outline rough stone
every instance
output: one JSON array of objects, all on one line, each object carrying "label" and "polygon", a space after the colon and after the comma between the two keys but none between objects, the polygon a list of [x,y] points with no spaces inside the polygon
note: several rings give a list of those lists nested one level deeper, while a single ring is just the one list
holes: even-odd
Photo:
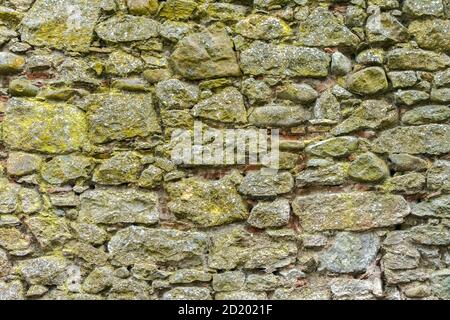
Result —
[{"label": "rough stone", "polygon": [[216,292],[229,291],[238,291],[243,289],[245,283],[246,277],[244,272],[238,271],[229,271],[224,273],[214,274],[213,277],[212,284],[213,288]]},{"label": "rough stone", "polygon": [[427,19],[429,20],[413,21],[409,26],[409,31],[415,38],[420,47],[426,49],[430,50],[434,50],[446,52],[450,52],[450,36],[448,32],[450,28],[450,21],[446,20],[438,19]]},{"label": "rough stone", "polygon": [[51,154],[66,153],[79,150],[83,144],[86,136],[87,127],[84,114],[81,110],[71,105],[65,104],[51,104],[31,99],[14,98],[9,100],[6,109],[6,114],[3,125],[3,137],[5,141],[12,149],[25,151],[49,153]]},{"label": "rough stone", "polygon": [[388,88],[388,84],[385,73],[383,69],[378,67],[370,67],[359,71],[351,75],[347,79],[347,86],[350,91],[362,95],[371,95],[379,93],[387,89]]},{"label": "rough stone", "polygon": [[413,206],[412,207],[411,214],[415,216],[422,217],[427,217],[450,218],[450,195],[444,195],[425,201],[423,201]]},{"label": "rough stone", "polygon": [[36,46],[49,46],[58,49],[83,52],[87,52],[90,46],[93,36],[94,28],[100,13],[100,1],[96,0],[92,1],[80,0],[39,0],[34,2],[32,8],[28,11],[21,24],[21,36],[22,40]]},{"label": "rough stone", "polygon": [[356,151],[358,147],[358,139],[354,137],[350,136],[343,136],[325,140],[315,143],[311,144],[304,150],[310,155],[321,157],[333,157],[338,158],[345,157]]},{"label": "rough stone", "polygon": [[176,79],[172,79],[164,81],[158,83],[155,88],[156,97],[158,98],[158,103],[161,108],[168,109],[188,109],[195,105],[199,98],[199,89],[194,85],[189,84]]},{"label": "rough stone", "polygon": [[297,197],[293,203],[293,207],[294,213],[300,218],[300,223],[306,232],[310,232],[330,230],[339,230],[358,231],[367,230],[372,228],[383,227],[402,223],[404,217],[410,213],[410,209],[406,201],[401,196],[385,194],[385,195],[372,192],[353,192],[349,193],[321,194]]},{"label": "rough stone", "polygon": [[247,17],[236,24],[235,29],[237,33],[243,36],[251,39],[270,40],[288,36],[292,34],[292,31],[288,24],[282,20],[276,17],[266,15],[254,14]]},{"label": "rough stone", "polygon": [[157,194],[147,191],[131,189],[113,188],[97,188],[99,189],[89,190],[83,193],[80,197],[81,202],[80,213],[80,219],[85,222],[105,224],[127,223],[154,224],[158,222],[159,216],[159,209]]},{"label": "rough stone", "polygon": [[245,195],[252,197],[273,197],[278,195],[287,193],[291,191],[294,185],[294,180],[291,174],[287,172],[282,172],[274,174],[265,174],[259,171],[248,173],[239,187],[239,192]]},{"label": "rough stone", "polygon": [[267,105],[269,106],[253,108],[249,110],[248,122],[253,125],[260,127],[290,127],[299,125],[304,123],[312,117],[310,111],[300,106]]},{"label": "rough stone", "polygon": [[21,56],[12,53],[6,52],[0,52],[0,74],[2,75],[18,73],[22,71],[25,65],[25,58]]},{"label": "rough stone", "polygon": [[418,49],[405,49],[396,49],[389,51],[386,58],[387,60],[387,67],[392,70],[412,70],[435,71],[446,68],[450,65],[450,57],[444,54]]},{"label": "rough stone", "polygon": [[163,294],[162,300],[211,300],[210,290],[208,288],[192,287],[178,287],[170,290]]},{"label": "rough stone", "polygon": [[42,178],[47,182],[51,184],[63,184],[74,181],[79,178],[87,178],[90,172],[92,165],[92,161],[88,158],[83,156],[77,155],[65,155],[61,156],[56,156],[51,160],[43,164],[41,172]]},{"label": "rough stone", "polygon": [[114,155],[110,158],[103,161],[95,170],[92,178],[94,182],[104,185],[118,185],[128,183],[136,182],[143,169],[140,156],[134,152],[121,152]]},{"label": "rough stone", "polygon": [[170,183],[165,187],[169,195],[170,200],[168,204],[169,210],[179,217],[187,219],[203,227],[214,226],[220,225],[246,219],[248,215],[247,206],[237,192],[235,187],[231,181],[226,178],[216,181],[210,181],[202,179],[193,178],[189,178],[174,183]]},{"label": "rough stone", "polygon": [[442,16],[444,12],[444,8],[442,0],[405,0],[403,6],[402,10],[407,14],[414,17],[431,16]]},{"label": "rough stone", "polygon": [[359,155],[350,165],[348,169],[348,175],[353,179],[357,181],[364,182],[374,183],[384,179],[389,176],[389,170],[385,162],[374,154],[369,152]]},{"label": "rough stone", "polygon": [[286,225],[289,221],[290,213],[290,208],[289,201],[285,199],[279,199],[272,202],[260,202],[256,205],[253,208],[248,219],[248,223],[253,226],[260,229],[271,227],[278,227]]}]

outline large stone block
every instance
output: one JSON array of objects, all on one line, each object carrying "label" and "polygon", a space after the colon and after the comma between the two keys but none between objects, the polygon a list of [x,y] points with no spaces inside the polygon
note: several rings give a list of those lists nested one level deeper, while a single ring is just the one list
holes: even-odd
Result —
[{"label": "large stone block", "polygon": [[321,194],[297,197],[293,203],[293,209],[295,214],[299,217],[301,225],[306,232],[312,232],[330,230],[337,230],[360,231],[374,228],[385,227],[402,223],[404,217],[410,213],[410,209],[408,204],[402,196],[377,193],[373,192],[353,192],[350,193]]}]

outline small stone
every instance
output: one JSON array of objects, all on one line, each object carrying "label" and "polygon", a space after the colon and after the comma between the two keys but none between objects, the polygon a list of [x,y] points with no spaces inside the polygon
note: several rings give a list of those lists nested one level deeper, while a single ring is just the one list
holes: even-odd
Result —
[{"label": "small stone", "polygon": [[30,246],[31,242],[29,237],[17,229],[13,227],[0,227],[0,246],[6,250],[11,251],[15,251],[26,250]]},{"label": "small stone", "polygon": [[308,168],[300,172],[296,177],[296,187],[317,186],[333,186],[340,185],[344,184],[347,180],[348,174],[347,175],[348,167],[348,163],[335,163],[337,164],[326,165],[315,168]]},{"label": "small stone", "polygon": [[393,16],[389,13],[381,13],[377,10],[375,13],[368,17],[365,28],[366,33],[368,41],[372,44],[391,43],[404,42],[408,40],[409,35],[407,29]]},{"label": "small stone", "polygon": [[435,71],[446,68],[450,65],[450,57],[444,54],[418,49],[409,49],[404,48],[400,49],[395,49],[388,52],[387,57],[387,67],[392,70],[412,70]]},{"label": "small stone", "polygon": [[139,78],[129,78],[127,79],[122,79],[116,80],[112,83],[112,87],[117,88],[115,89],[134,92],[144,92],[149,90],[147,82]]},{"label": "small stone", "polygon": [[131,189],[113,188],[98,188],[93,190],[89,190],[85,192],[80,196],[81,204],[79,216],[80,220],[87,223],[104,224],[129,223],[152,224],[158,223],[159,215],[158,199],[157,194],[147,191]]},{"label": "small stone", "polygon": [[397,171],[422,171],[427,170],[428,166],[428,162],[418,157],[406,154],[390,154],[389,156],[389,160],[390,160],[392,164],[392,168]]},{"label": "small stone", "polygon": [[161,108],[168,109],[189,109],[194,106],[196,102],[198,102],[200,93],[198,87],[194,85],[189,84],[176,79],[169,79],[171,80],[162,81],[156,85],[156,97],[158,98],[158,102]]},{"label": "small stone", "polygon": [[402,91],[404,90],[399,90],[399,91],[395,93],[396,102],[404,105],[411,106],[418,103],[426,101],[430,98],[429,94],[425,92],[416,90],[410,90]]},{"label": "small stone", "polygon": [[108,250],[111,256],[113,264],[127,266],[134,265],[138,263],[175,263],[178,267],[199,265],[203,263],[203,258],[207,248],[208,238],[204,233],[190,231],[186,232],[168,229],[152,229],[136,226],[132,226],[127,228],[119,230],[111,239],[108,244]]},{"label": "small stone", "polygon": [[26,80],[19,79],[15,79],[9,83],[9,91],[12,96],[23,97],[33,97],[37,95],[39,90],[39,88],[31,83],[30,81]]},{"label": "small stone", "polygon": [[348,136],[343,136],[325,140],[315,143],[308,145],[305,150],[307,154],[316,156],[321,157],[334,157],[338,158],[345,157],[356,151],[358,147],[358,139],[354,137]]},{"label": "small stone", "polygon": [[434,294],[441,299],[445,300],[450,299],[450,269],[444,269],[435,272],[431,274],[430,281],[431,279],[431,287]]},{"label": "small stone", "polygon": [[385,162],[381,159],[372,153],[365,153],[358,156],[350,165],[348,169],[348,175],[353,179],[357,181],[364,182],[372,183],[377,182],[384,179],[389,176],[389,170]]},{"label": "small stone", "polygon": [[136,182],[143,169],[140,156],[134,152],[120,152],[105,160],[95,169],[93,176],[93,181],[100,184],[107,185],[118,185],[128,183]]},{"label": "small stone", "polygon": [[422,217],[427,217],[450,218],[450,195],[444,195],[432,199],[415,204],[412,208],[411,214],[415,216]]},{"label": "small stone", "polygon": [[272,202],[260,202],[256,205],[253,208],[248,219],[248,223],[254,227],[262,229],[270,227],[278,227],[286,225],[289,221],[290,213],[290,208],[289,201],[285,199],[278,199]]},{"label": "small stone", "polygon": [[341,230],[358,231],[398,224],[402,222],[404,217],[409,214],[410,209],[406,201],[401,196],[368,192],[355,192],[349,193],[321,194],[297,197],[293,203],[293,211],[299,217],[301,225],[306,232],[312,232],[328,230]]},{"label": "small stone", "polygon": [[92,40],[95,26],[100,13],[100,1],[96,0],[88,3],[84,0],[39,0],[34,2],[32,8],[28,11],[21,24],[21,37],[23,41],[35,46],[49,46],[58,49],[82,52],[88,52]]},{"label": "small stone", "polygon": [[202,20],[200,20],[203,24],[207,24],[213,22],[220,21],[226,23],[233,23],[241,21],[244,19],[248,11],[248,7],[242,5],[230,3],[224,3],[210,2],[208,3],[202,4],[197,8],[196,15]]},{"label": "small stone", "polygon": [[30,214],[38,212],[42,209],[43,203],[42,198],[39,192],[35,189],[25,188],[21,188],[18,194],[20,203],[19,210],[24,213],[26,214]]},{"label": "small stone", "polygon": [[326,269],[332,272],[343,273],[361,273],[365,271],[374,260],[380,247],[380,243],[378,237],[372,233],[360,234],[354,234],[346,232],[338,233],[331,247],[327,249],[324,253],[320,255],[320,264],[321,268]]},{"label": "small stone", "polygon": [[420,154],[427,154],[436,155],[448,153],[450,150],[450,146],[447,142],[450,138],[450,126],[435,124],[428,124],[430,125],[425,125],[410,127],[400,127],[388,130],[382,132],[378,138],[374,140],[372,150],[378,153],[397,153]]},{"label": "small stone", "polygon": [[332,292],[334,299],[341,300],[369,300],[374,298],[372,293],[375,289],[374,283],[370,280],[348,279],[343,279],[337,278],[332,281],[330,288]]},{"label": "small stone", "polygon": [[168,20],[161,25],[160,30],[160,35],[164,38],[169,40],[173,42],[176,42],[180,40],[190,31],[191,27],[188,23]]},{"label": "small stone", "polygon": [[450,161],[442,160],[438,160],[433,163],[431,168],[427,172],[427,187],[431,190],[440,190],[444,192],[450,192]]},{"label": "small stone", "polygon": [[388,73],[388,76],[392,84],[393,88],[405,88],[414,86],[417,82],[418,80],[415,72],[413,71],[394,71]]},{"label": "small stone", "polygon": [[416,20],[411,22],[409,26],[409,31],[415,38],[420,47],[425,49],[438,51],[449,52],[450,50],[450,36],[448,31],[450,27],[450,23],[448,20],[436,19],[428,19],[426,20]]},{"label": "small stone", "polygon": [[440,103],[449,103],[450,101],[450,89],[448,88],[442,88],[440,89],[432,89],[431,94],[431,100]]},{"label": "small stone", "polygon": [[292,31],[288,24],[279,18],[267,15],[252,14],[236,24],[235,29],[237,33],[243,36],[251,39],[270,40],[288,36],[292,34]]},{"label": "small stone", "polygon": [[11,183],[5,178],[0,178],[0,213],[4,214],[13,213],[18,207],[18,193],[20,189],[19,185]]},{"label": "small stone", "polygon": [[242,94],[234,87],[227,87],[211,97],[200,102],[194,106],[191,112],[194,117],[216,121],[223,123],[232,123],[241,124],[247,122],[247,114]]},{"label": "small stone", "polygon": [[358,130],[369,129],[378,129],[396,124],[398,120],[398,112],[395,106],[383,100],[364,100],[350,115],[350,116],[339,124],[331,131],[333,135],[338,135],[347,134]]},{"label": "small stone", "polygon": [[437,88],[444,87],[448,85],[450,85],[450,70],[446,70],[439,72],[435,73],[433,81],[434,81],[434,86]]},{"label": "small stone", "polygon": [[402,122],[407,125],[419,125],[431,123],[442,122],[450,118],[450,109],[448,106],[440,105],[430,105],[416,108],[412,110],[405,112],[402,117]]},{"label": "small stone", "polygon": [[384,184],[380,187],[382,191],[394,193],[410,194],[414,194],[419,193],[423,191],[426,185],[426,180],[424,175],[416,172],[410,172],[412,173],[407,173],[403,175],[398,175],[390,178],[386,180]]},{"label": "small stone", "polygon": [[119,42],[129,42],[149,39],[153,37],[157,37],[159,32],[159,23],[151,19],[141,16],[138,17],[129,15],[124,15],[122,16],[114,16],[104,21],[97,25],[95,30],[98,36],[103,40],[116,43]]},{"label": "small stone", "polygon": [[[66,153],[79,150],[84,141],[87,129],[86,123],[83,112],[74,106],[66,104],[51,104],[31,99],[13,98],[8,101],[6,109],[6,115],[3,124],[3,136],[6,143],[12,148],[17,150],[55,154]],[[51,135],[47,134],[51,131]]]},{"label": "small stone", "polygon": [[345,75],[351,72],[352,68],[352,63],[350,59],[348,58],[343,54],[339,52],[336,52],[332,54],[331,68],[331,72],[336,75]]},{"label": "small stone", "polygon": [[178,287],[172,289],[168,291],[163,294],[162,300],[212,300],[209,288],[191,287]]},{"label": "small stone", "polygon": [[287,83],[281,87],[277,93],[277,97],[280,99],[289,100],[295,103],[301,103],[308,104],[315,101],[318,97],[318,93],[310,85],[302,83],[301,84],[291,83]]},{"label": "small stone", "polygon": [[249,110],[249,115],[248,119],[249,123],[258,127],[273,127],[277,128],[282,127],[291,127],[303,124],[311,118],[311,114],[309,110],[300,106],[267,105],[269,106],[253,108]]},{"label": "small stone", "polygon": [[444,12],[444,8],[442,0],[405,0],[402,8],[403,12],[410,16],[414,17],[431,16],[442,16]]},{"label": "small stone", "polygon": [[239,187],[239,192],[245,195],[258,198],[261,197],[272,197],[290,192],[294,186],[294,180],[291,174],[287,172],[282,172],[274,174],[265,174],[259,171],[248,173]]},{"label": "small stone", "polygon": [[314,106],[314,117],[317,119],[325,119],[333,121],[341,121],[341,109],[340,104],[337,98],[332,94],[332,90],[327,90],[323,92],[317,100]]},{"label": "small stone", "polygon": [[92,142],[99,144],[116,140],[124,140],[136,137],[146,137],[160,132],[160,126],[158,117],[152,103],[151,95],[143,94],[126,94],[109,92],[105,94],[93,94],[89,96],[86,102],[87,108],[87,118],[89,125],[89,136]]},{"label": "small stone", "polygon": [[371,95],[379,93],[387,89],[388,88],[388,84],[385,73],[383,69],[378,67],[370,67],[359,71],[351,75],[347,79],[347,86],[350,91],[362,95]]},{"label": "small stone", "polygon": [[159,16],[164,17],[170,20],[185,20],[189,19],[194,11],[197,7],[197,3],[192,0],[169,0],[165,2],[163,7],[159,13]]},{"label": "small stone", "polygon": [[24,224],[27,226],[31,233],[36,239],[38,243],[42,248],[46,250],[56,246],[60,246],[69,240],[73,238],[71,233],[66,219],[61,217],[56,216],[53,212],[42,212],[38,215],[34,215],[25,219]]},{"label": "small stone", "polygon": [[47,182],[53,184],[63,184],[75,181],[76,179],[83,178],[87,178],[91,170],[92,165],[92,161],[90,159],[83,156],[75,155],[66,155],[62,156],[56,156],[51,160],[44,163],[42,167],[41,174],[42,178]]},{"label": "small stone", "polygon": [[299,29],[297,41],[302,45],[316,47],[349,47],[353,48],[357,47],[360,41],[358,37],[349,30],[333,13],[326,9],[322,8],[318,8],[311,12],[307,19],[303,21]]},{"label": "small stone", "polygon": [[244,288],[245,280],[246,277],[244,272],[239,271],[230,271],[222,273],[213,275],[212,285],[214,290],[217,292],[224,291],[237,291]]},{"label": "small stone", "polygon": [[127,0],[127,6],[130,13],[134,15],[152,15],[156,13],[159,7],[158,0]]},{"label": "small stone", "polygon": [[62,258],[54,256],[42,256],[42,257],[20,261],[16,267],[18,271],[24,278],[27,282],[32,285],[60,285],[64,283],[67,277],[67,273],[68,261]]},{"label": "small stone", "polygon": [[263,81],[259,81],[252,78],[248,78],[242,82],[242,93],[249,99],[251,104],[255,103],[260,104],[270,101],[272,95],[272,91],[270,87]]},{"label": "small stone", "polygon": [[179,217],[187,219],[203,227],[207,227],[220,225],[246,219],[248,215],[247,206],[237,192],[233,183],[226,178],[216,181],[212,181],[195,178],[189,178],[173,183],[169,184],[165,187],[170,199],[168,205],[170,211]]},{"label": "small stone", "polygon": [[450,228],[442,224],[435,225],[428,223],[430,224],[419,225],[414,227],[409,230],[411,239],[415,242],[421,244],[432,246],[446,246],[450,245]]},{"label": "small stone", "polygon": [[6,282],[2,280],[0,280],[0,301],[7,300],[24,300],[25,296],[25,289],[22,284],[20,280],[14,280],[10,282]]},{"label": "small stone", "polygon": [[97,267],[87,276],[82,285],[82,289],[87,293],[96,294],[106,289],[106,288],[111,287],[113,282],[113,278],[112,273],[113,271],[111,267]]},{"label": "small stone", "polygon": [[384,63],[385,57],[385,53],[383,49],[380,49],[374,48],[372,49],[368,49],[361,52],[357,55],[356,60],[357,63],[367,65],[381,65]]},{"label": "small stone", "polygon": [[151,189],[157,187],[162,183],[165,172],[161,169],[155,166],[151,165],[144,170],[139,178],[138,183],[139,186],[144,188]]},{"label": "small stone", "polygon": [[142,71],[144,64],[141,59],[133,55],[126,53],[121,50],[117,50],[110,54],[108,58],[105,62],[105,72],[111,75],[124,77],[130,74],[134,73],[138,73]]},{"label": "small stone", "polygon": [[233,50],[232,42],[227,33],[223,30],[208,32],[196,33],[189,35],[180,40],[176,46],[170,58],[174,72],[188,79],[194,80],[233,76],[239,76],[241,73],[236,60],[236,56]]},{"label": "small stone", "polygon": [[10,152],[6,165],[7,173],[12,176],[22,176],[30,174],[39,170],[41,166],[42,162],[41,157],[37,155],[20,152]]},{"label": "small stone", "polygon": [[261,75],[312,77],[326,77],[328,74],[328,69],[331,59],[327,54],[320,50],[312,48],[300,47],[288,45],[279,45],[269,44],[259,41],[254,41],[250,47],[242,52],[240,56],[240,65],[244,74],[256,76]]},{"label": "small stone", "polygon": [[200,282],[208,282],[212,280],[212,275],[206,272],[201,270],[191,269],[182,269],[175,271],[169,278],[169,283],[174,284],[185,284],[199,281]]}]

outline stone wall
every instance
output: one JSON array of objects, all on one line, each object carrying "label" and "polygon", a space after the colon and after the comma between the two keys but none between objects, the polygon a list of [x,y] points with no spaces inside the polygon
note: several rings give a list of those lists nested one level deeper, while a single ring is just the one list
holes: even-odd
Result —
[{"label": "stone wall", "polygon": [[[447,0],[73,0],[0,0],[0,110],[1,114],[0,243],[0,299],[450,299],[450,56],[450,6]],[[212,128],[279,128],[282,134],[279,172],[263,175],[257,166],[182,166],[170,161],[171,135],[177,128],[192,130],[195,119]]]}]

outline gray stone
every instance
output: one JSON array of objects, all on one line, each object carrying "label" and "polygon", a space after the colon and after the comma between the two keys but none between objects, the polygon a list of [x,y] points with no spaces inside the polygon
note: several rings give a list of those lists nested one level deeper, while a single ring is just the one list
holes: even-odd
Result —
[{"label": "gray stone", "polygon": [[203,227],[215,226],[242,220],[246,219],[248,215],[248,210],[246,205],[238,193],[234,185],[227,177],[217,181],[200,179],[194,177],[165,185],[166,190],[169,195],[169,201],[168,206],[171,212],[181,218],[185,218]]},{"label": "gray stone", "polygon": [[418,49],[409,49],[404,48],[400,49],[395,49],[388,52],[387,57],[387,67],[392,70],[412,70],[435,71],[446,68],[450,65],[450,57],[444,54]]},{"label": "gray stone", "polygon": [[118,185],[128,183],[132,183],[137,181],[143,169],[143,165],[141,162],[141,157],[136,153],[131,151],[115,153],[111,158],[104,160],[94,171],[92,179],[96,183],[104,185]]},{"label": "gray stone", "polygon": [[430,105],[416,108],[412,110],[405,112],[402,117],[402,123],[409,125],[420,125],[429,123],[442,122],[450,118],[450,109],[448,106],[440,105]]},{"label": "gray stone", "polygon": [[235,87],[227,87],[211,97],[200,102],[192,108],[192,115],[195,117],[209,120],[218,121],[222,123],[232,123],[241,124],[247,122],[247,113],[242,95]]},{"label": "gray stone", "polygon": [[272,197],[290,192],[294,186],[294,180],[291,174],[287,172],[283,172],[272,174],[266,174],[259,171],[248,173],[239,187],[239,192],[245,195],[253,197]]},{"label": "gray stone", "polygon": [[372,281],[355,279],[345,279],[337,278],[332,281],[330,287],[334,299],[341,300],[367,300],[375,298],[372,293],[375,289],[374,285]]},{"label": "gray stone", "polygon": [[341,121],[341,111],[340,104],[337,99],[332,93],[331,90],[327,90],[323,92],[317,100],[314,106],[314,117],[317,119],[325,119],[333,121]]},{"label": "gray stone", "polygon": [[192,269],[180,269],[171,274],[168,280],[170,284],[185,284],[195,282],[210,282],[212,279],[214,277],[210,274],[202,270]]},{"label": "gray stone", "polygon": [[144,63],[141,58],[125,52],[121,50],[118,50],[111,53],[106,60],[104,65],[105,69],[105,73],[110,75],[124,77],[134,73],[134,74],[142,72],[142,70],[144,67]]},{"label": "gray stone", "polygon": [[233,292],[221,292],[216,294],[215,296],[215,300],[263,300],[267,300],[267,294],[264,292],[259,292],[239,291],[235,291]]},{"label": "gray stone", "polygon": [[244,74],[257,76],[262,75],[288,76],[309,77],[326,77],[328,74],[328,68],[331,60],[329,56],[321,50],[310,48],[287,45],[284,46],[269,44],[259,41],[254,41],[250,47],[241,53],[240,65]]},{"label": "gray stone", "polygon": [[197,86],[183,82],[179,80],[175,79],[169,79],[171,80],[162,81],[157,84],[155,88],[156,97],[158,98],[158,103],[161,108],[168,109],[188,109],[195,105],[199,98],[199,90]]},{"label": "gray stone", "polygon": [[285,225],[289,222],[290,212],[290,205],[288,200],[284,199],[278,199],[272,202],[260,202],[253,207],[247,220],[249,224],[257,228],[279,227]]},{"label": "gray stone", "polygon": [[420,154],[427,154],[436,155],[448,153],[450,150],[450,145],[447,143],[450,138],[450,126],[446,125],[432,124],[424,125],[412,127],[400,127],[384,131],[374,141],[372,151],[379,153],[397,153]]},{"label": "gray stone", "polygon": [[165,300],[211,300],[210,290],[208,288],[192,287],[178,287],[170,290],[164,293],[162,299]]},{"label": "gray stone", "polygon": [[150,135],[158,133],[161,131],[158,117],[154,109],[152,102],[151,95],[143,94],[124,94],[111,92],[104,94],[91,94],[86,102],[87,108],[87,118],[89,125],[89,136],[92,142],[97,143],[103,143],[118,140],[123,140],[138,137],[146,137]]},{"label": "gray stone", "polygon": [[358,146],[358,139],[354,137],[350,136],[343,136],[341,137],[331,138],[308,145],[305,150],[307,154],[320,157],[334,157],[338,158],[342,157],[346,157],[357,150]]},{"label": "gray stone", "polygon": [[450,299],[450,269],[444,269],[435,272],[431,274],[430,281],[431,279],[431,287],[434,294],[441,299],[447,300]]},{"label": "gray stone", "polygon": [[18,73],[22,71],[25,65],[25,58],[21,56],[12,53],[6,52],[0,52],[0,74],[2,75]]},{"label": "gray stone", "polygon": [[7,161],[6,165],[7,173],[12,176],[22,176],[30,174],[39,170],[41,166],[42,161],[41,157],[37,155],[20,152],[10,152]]},{"label": "gray stone", "polygon": [[352,68],[352,63],[350,59],[348,58],[343,54],[339,52],[336,52],[332,54],[331,68],[331,72],[336,75],[345,75],[350,72],[351,72]]},{"label": "gray stone", "polygon": [[114,16],[98,24],[95,30],[98,36],[103,40],[116,43],[119,42],[129,42],[149,39],[158,36],[159,32],[159,23],[151,19],[141,16],[122,15],[124,16]]},{"label": "gray stone", "polygon": [[299,217],[301,225],[306,232],[312,232],[330,230],[343,230],[356,231],[367,230],[372,228],[383,227],[402,223],[404,217],[410,213],[410,209],[406,201],[401,196],[368,192],[353,192],[350,193],[321,194],[297,197],[293,203],[293,209],[295,214]]},{"label": "gray stone", "polygon": [[403,42],[407,41],[409,36],[406,28],[393,16],[389,13],[380,13],[379,11],[368,17],[365,28],[366,33],[368,41],[372,44],[391,43]]},{"label": "gray stone", "polygon": [[371,95],[379,93],[387,89],[388,85],[386,75],[383,69],[378,67],[369,67],[356,72],[350,75],[347,79],[347,86],[350,91],[362,95]]},{"label": "gray stone", "polygon": [[33,7],[28,11],[21,24],[21,37],[23,41],[35,46],[49,46],[58,49],[73,51],[88,52],[93,36],[94,28],[100,13],[100,1],[96,0],[88,2],[84,0],[39,0],[34,2]]},{"label": "gray stone", "polygon": [[213,288],[216,292],[227,291],[237,291],[243,289],[245,283],[246,277],[244,272],[238,271],[229,271],[224,273],[214,274],[213,277],[212,284]]},{"label": "gray stone", "polygon": [[296,177],[296,187],[315,186],[335,186],[344,184],[347,180],[348,176],[347,172],[349,167],[347,163],[338,163],[334,164],[316,167],[312,168],[308,168],[300,172]]},{"label": "gray stone", "polygon": [[428,170],[427,175],[427,187],[432,190],[440,190],[446,193],[450,192],[450,161],[442,160],[438,160],[433,163],[432,167]]},{"label": "gray stone", "polygon": [[314,88],[307,84],[303,83],[298,84],[294,83],[287,83],[281,87],[277,93],[277,97],[280,99],[289,100],[295,103],[303,103],[307,104],[313,102],[318,98],[318,94]]},{"label": "gray stone", "polygon": [[450,218],[450,195],[443,195],[441,196],[424,201],[421,202],[412,206],[411,214],[415,216],[422,217]]},{"label": "gray stone", "polygon": [[343,273],[360,273],[364,272],[374,260],[380,247],[380,243],[378,237],[372,233],[362,234],[355,234],[344,232],[338,233],[332,245],[320,255],[320,267],[328,270],[332,272]]},{"label": "gray stone", "polygon": [[15,268],[24,278],[29,284],[36,285],[60,285],[64,283],[66,279],[67,275],[67,269],[69,262],[61,257],[53,256],[45,256],[37,258],[20,261]]},{"label": "gray stone", "polygon": [[399,91],[395,93],[396,102],[399,104],[404,104],[402,105],[410,106],[426,101],[430,98],[430,96],[427,92],[416,90],[399,90]]},{"label": "gray stone", "polygon": [[427,170],[429,165],[427,161],[421,158],[417,157],[407,154],[390,154],[389,159],[391,163],[392,168],[397,171],[422,171]]},{"label": "gray stone", "polygon": [[287,23],[280,19],[276,17],[268,15],[253,14],[248,16],[244,19],[239,22],[235,25],[235,31],[239,34],[250,39],[271,40],[291,35],[292,31]]},{"label": "gray stone", "polygon": [[446,246],[450,245],[450,228],[442,224],[432,225],[434,224],[427,224],[416,226],[410,229],[410,236],[413,241],[420,244],[438,246]]},{"label": "gray stone", "polygon": [[6,214],[15,212],[18,207],[19,202],[18,200],[18,196],[20,185],[11,183],[5,178],[0,178],[0,214]]},{"label": "gray stone", "polygon": [[393,177],[386,179],[385,183],[380,186],[380,190],[386,192],[408,194],[414,194],[423,192],[425,188],[426,184],[426,180],[424,175],[420,173],[415,172],[411,172],[401,175],[397,175]]},{"label": "gray stone", "polygon": [[435,89],[433,88],[431,92],[431,100],[440,103],[449,103],[450,101],[450,88],[445,88]]},{"label": "gray stone", "polygon": [[169,229],[152,229],[135,226],[131,226],[117,232],[110,240],[108,247],[113,263],[119,265],[128,266],[140,263],[176,264],[178,267],[187,266],[185,267],[201,265],[207,249],[208,241],[208,237],[203,233],[190,231],[186,232]]},{"label": "gray stone", "polygon": [[348,169],[348,175],[354,180],[362,182],[374,183],[384,179],[389,176],[389,169],[384,161],[372,153],[368,152],[357,156],[355,160],[351,163]]},{"label": "gray stone", "polygon": [[409,26],[409,31],[414,37],[420,47],[426,49],[446,52],[450,52],[450,36],[448,32],[450,25],[450,21],[441,19],[426,19],[428,20],[412,21]]},{"label": "gray stone", "polygon": [[178,74],[188,79],[206,79],[219,77],[238,76],[241,74],[232,45],[232,41],[224,30],[219,30],[215,31],[208,31],[201,33],[195,33],[187,36],[180,40],[176,46],[170,58],[173,69]]},{"label": "gray stone", "polygon": [[79,178],[87,178],[90,173],[92,166],[92,161],[88,158],[83,156],[77,155],[65,155],[63,156],[56,156],[51,160],[44,163],[42,167],[41,174],[42,178],[47,182],[51,184],[62,184],[74,181]]},{"label": "gray stone", "polygon": [[93,190],[89,190],[85,192],[80,196],[81,204],[79,216],[82,222],[91,222],[97,224],[136,223],[143,224],[154,224],[158,222],[159,214],[158,196],[152,192],[141,190],[121,188],[98,188]]},{"label": "gray stone", "polygon": [[253,108],[249,110],[249,114],[248,121],[249,123],[258,127],[291,127],[303,124],[312,117],[310,111],[300,106],[267,105],[269,106]]},{"label": "gray stone", "polygon": [[444,8],[442,0],[405,0],[403,6],[402,11],[408,15],[415,17],[430,16],[442,16],[444,13]]},{"label": "gray stone", "polygon": [[393,88],[406,88],[414,86],[417,82],[418,80],[416,74],[416,72],[412,71],[393,71],[387,73],[388,77],[392,84]]},{"label": "gray stone", "polygon": [[22,284],[20,280],[14,280],[10,282],[6,282],[2,280],[0,280],[0,301],[20,300],[24,300],[25,298],[25,289]]}]

